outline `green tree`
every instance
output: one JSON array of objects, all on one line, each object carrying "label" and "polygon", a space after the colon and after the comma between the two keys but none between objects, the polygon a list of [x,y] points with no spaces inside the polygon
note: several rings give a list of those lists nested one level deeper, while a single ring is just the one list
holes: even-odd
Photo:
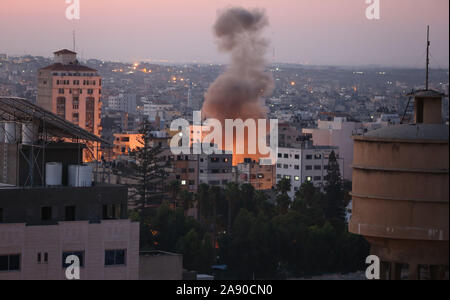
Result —
[{"label": "green tree", "polygon": [[181,186],[180,181],[176,180],[172,180],[174,181],[169,182],[168,186],[168,190],[170,193],[172,198],[172,202],[176,204],[178,203],[178,197],[180,193],[181,189]]},{"label": "green tree", "polygon": [[282,194],[287,194],[291,189],[291,180],[285,177],[284,177],[277,183],[276,188],[277,191]]},{"label": "green tree", "polygon": [[138,182],[129,186],[132,188],[131,197],[135,199],[138,204],[139,209],[143,210],[148,203],[160,201],[163,199],[164,191],[164,181],[167,176],[164,168],[165,164],[159,155],[162,151],[160,146],[154,147],[150,147],[151,133],[151,128],[148,123],[144,123],[140,131],[142,135],[138,141],[140,145],[134,153],[136,159],[136,163],[134,169],[134,173],[131,177]]},{"label": "green tree", "polygon": [[324,211],[325,219],[327,220],[336,227],[343,228],[345,223],[345,212],[344,195],[343,182],[341,177],[340,168],[333,150],[330,155],[329,160],[327,176],[327,182],[325,186],[324,205]]},{"label": "green tree", "polygon": [[180,202],[179,206],[183,207],[183,209],[185,212],[191,208],[193,204],[193,193],[185,190],[181,190],[179,198]]},{"label": "green tree", "polygon": [[228,233],[231,233],[233,220],[233,210],[236,203],[238,203],[238,199],[240,198],[240,194],[241,192],[237,183],[231,182],[226,185],[225,192],[225,197],[228,204],[228,211],[227,218],[228,216],[227,229]]},{"label": "green tree", "polygon": [[322,203],[322,198],[323,196],[319,189],[316,188],[313,183],[309,182],[304,182],[301,186],[298,192],[296,193],[294,202],[292,206],[293,209],[301,214],[306,217],[308,226],[317,225],[322,225],[324,222]]},{"label": "green tree", "polygon": [[291,199],[288,195],[283,193],[284,194],[280,194],[276,197],[276,201],[279,211],[280,214],[284,214],[288,212],[290,204],[291,204]]}]

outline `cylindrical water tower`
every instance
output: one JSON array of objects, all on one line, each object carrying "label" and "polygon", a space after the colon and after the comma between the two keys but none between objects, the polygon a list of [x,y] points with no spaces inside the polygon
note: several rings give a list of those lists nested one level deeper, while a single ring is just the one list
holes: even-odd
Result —
[{"label": "cylindrical water tower", "polygon": [[62,168],[62,163],[54,162],[49,162],[47,163],[46,164],[46,185],[49,186],[61,186],[62,184],[62,172],[63,166]]},{"label": "cylindrical water tower", "polygon": [[19,142],[21,137],[21,131],[22,127],[21,124],[16,122],[8,121],[9,122],[4,122],[4,138],[5,136],[4,142],[8,144],[15,144]]},{"label": "cylindrical water tower", "polygon": [[352,188],[353,212],[349,227],[350,232],[364,236],[371,245],[371,254],[378,256],[382,262],[382,279],[400,279],[402,270],[408,269],[408,277],[412,279],[420,279],[421,270],[427,270],[432,279],[441,279],[444,275],[445,268],[449,263],[449,129],[442,121],[442,94],[429,90],[414,93],[415,113],[415,124],[398,125],[369,132],[361,136],[354,136],[353,189]]}]

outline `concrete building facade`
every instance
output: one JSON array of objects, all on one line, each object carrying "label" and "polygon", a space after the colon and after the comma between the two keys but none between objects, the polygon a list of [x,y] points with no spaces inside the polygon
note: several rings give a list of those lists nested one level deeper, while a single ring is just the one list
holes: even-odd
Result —
[{"label": "concrete building facade", "polygon": [[339,149],[336,147],[306,145],[301,148],[279,148],[276,169],[276,181],[278,182],[285,177],[291,181],[291,191],[287,194],[292,198],[293,198],[304,182],[312,182],[316,187],[321,188],[325,186],[329,156],[333,150],[335,153],[342,172],[343,161],[340,157]]},{"label": "concrete building facade", "polygon": [[352,181],[352,170],[351,165],[353,161],[353,147],[354,143],[351,137],[359,130],[362,130],[363,126],[362,123],[351,121],[347,121],[346,117],[335,117],[333,121],[325,121],[319,120],[317,128],[307,128],[303,129],[303,133],[312,135],[313,144],[316,146],[333,146],[339,148],[340,157],[343,163],[343,171],[342,169],[343,178]]},{"label": "concrete building facade", "polygon": [[[62,50],[54,53],[54,64],[38,70],[38,87],[37,104],[47,110],[98,136],[101,136],[101,112],[102,102],[100,102],[102,86],[102,80],[97,71],[97,70],[82,65],[77,61],[76,53],[68,50]],[[85,160],[91,160],[96,157],[95,145],[92,144],[91,155],[86,155]]]}]

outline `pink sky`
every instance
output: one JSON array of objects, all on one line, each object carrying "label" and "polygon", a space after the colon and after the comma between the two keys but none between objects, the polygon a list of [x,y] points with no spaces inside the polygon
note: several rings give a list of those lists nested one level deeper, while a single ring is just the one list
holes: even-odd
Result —
[{"label": "pink sky", "polygon": [[449,60],[449,0],[381,0],[381,21],[370,21],[365,18],[365,0],[152,0],[81,0],[81,20],[69,21],[65,18],[66,0],[0,0],[0,53],[50,56],[53,51],[62,48],[72,48],[72,30],[77,30],[77,50],[85,58],[131,61],[145,59],[166,60],[180,62],[226,62],[227,58],[217,52],[211,28],[214,23],[218,10],[230,6],[256,7],[265,9],[270,19],[270,26],[266,33],[273,43],[268,59],[272,60],[272,52],[275,47],[275,60],[279,62],[344,65],[362,65],[373,64],[418,67],[422,67],[425,42],[426,25],[431,25],[432,51],[432,65],[448,68]]}]

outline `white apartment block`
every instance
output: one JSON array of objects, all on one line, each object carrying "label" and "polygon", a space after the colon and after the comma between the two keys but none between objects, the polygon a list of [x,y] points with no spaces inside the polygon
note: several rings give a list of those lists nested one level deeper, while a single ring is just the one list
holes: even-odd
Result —
[{"label": "white apartment block", "polygon": [[109,96],[108,99],[108,107],[110,110],[119,111],[131,114],[135,114],[136,112],[136,95],[134,94],[120,94],[117,96]]},{"label": "white apartment block", "polygon": [[291,182],[291,191],[287,194],[293,199],[296,193],[304,182],[312,182],[317,188],[323,188],[326,182],[329,156],[333,150],[338,158],[337,160],[340,166],[341,174],[342,174],[342,160],[339,156],[339,151],[337,147],[323,146],[307,146],[303,148],[279,148],[278,153],[277,166],[276,171],[277,183],[283,178],[288,178]]}]

